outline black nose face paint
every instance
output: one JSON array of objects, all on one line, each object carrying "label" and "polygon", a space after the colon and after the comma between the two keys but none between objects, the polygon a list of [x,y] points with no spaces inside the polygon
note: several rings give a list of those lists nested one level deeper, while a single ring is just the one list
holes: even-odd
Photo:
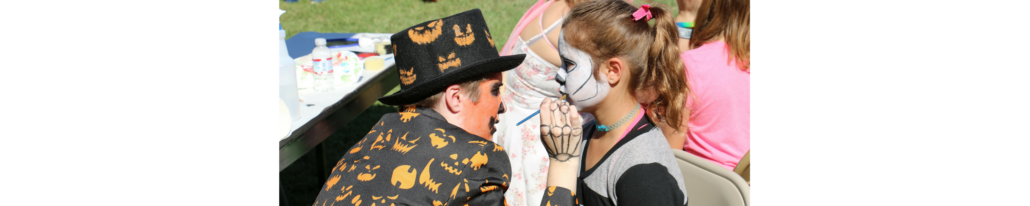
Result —
[{"label": "black nose face paint", "polygon": [[502,103],[499,105],[498,114],[504,113],[506,112],[505,105]]}]

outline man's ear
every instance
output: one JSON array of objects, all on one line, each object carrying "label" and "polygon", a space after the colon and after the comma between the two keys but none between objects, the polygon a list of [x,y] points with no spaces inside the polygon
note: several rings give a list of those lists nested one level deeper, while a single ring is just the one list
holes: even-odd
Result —
[{"label": "man's ear", "polygon": [[445,89],[443,99],[446,105],[448,110],[452,113],[459,113],[462,109],[462,103],[465,99],[461,94],[461,89],[460,85],[456,84],[452,84]]},{"label": "man's ear", "polygon": [[628,71],[627,62],[618,57],[614,57],[609,59],[604,63],[605,69],[601,71],[605,73],[607,79],[600,80],[608,82],[611,85],[616,85],[620,80],[622,75],[627,75]]}]

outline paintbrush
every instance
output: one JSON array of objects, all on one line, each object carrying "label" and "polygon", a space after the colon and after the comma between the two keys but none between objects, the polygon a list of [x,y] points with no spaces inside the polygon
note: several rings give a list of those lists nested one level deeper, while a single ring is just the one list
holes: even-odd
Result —
[{"label": "paintbrush", "polygon": [[[529,119],[539,114],[540,112],[540,110],[539,110],[535,112],[522,120],[515,125],[518,126],[520,125]],[[564,100],[567,96],[566,94],[562,94],[564,95],[558,100]]]}]

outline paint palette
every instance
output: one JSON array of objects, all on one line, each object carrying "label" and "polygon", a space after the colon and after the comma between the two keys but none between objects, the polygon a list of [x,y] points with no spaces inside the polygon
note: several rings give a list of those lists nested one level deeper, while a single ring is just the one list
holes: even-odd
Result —
[{"label": "paint palette", "polygon": [[359,81],[364,69],[362,63],[356,54],[350,51],[337,51],[333,53],[333,68],[335,77],[344,84],[354,83]]}]

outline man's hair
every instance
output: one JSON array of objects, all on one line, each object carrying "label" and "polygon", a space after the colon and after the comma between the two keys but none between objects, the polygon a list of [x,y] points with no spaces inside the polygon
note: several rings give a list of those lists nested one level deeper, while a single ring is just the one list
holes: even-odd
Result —
[{"label": "man's hair", "polygon": [[[458,83],[461,89],[462,93],[468,95],[470,100],[474,103],[478,103],[480,90],[479,86],[481,82],[487,79],[485,76],[484,77],[470,81]],[[413,104],[400,107],[401,108],[410,107],[408,106],[427,107],[432,108],[440,101],[446,92],[446,90],[440,92],[422,100]]]}]

